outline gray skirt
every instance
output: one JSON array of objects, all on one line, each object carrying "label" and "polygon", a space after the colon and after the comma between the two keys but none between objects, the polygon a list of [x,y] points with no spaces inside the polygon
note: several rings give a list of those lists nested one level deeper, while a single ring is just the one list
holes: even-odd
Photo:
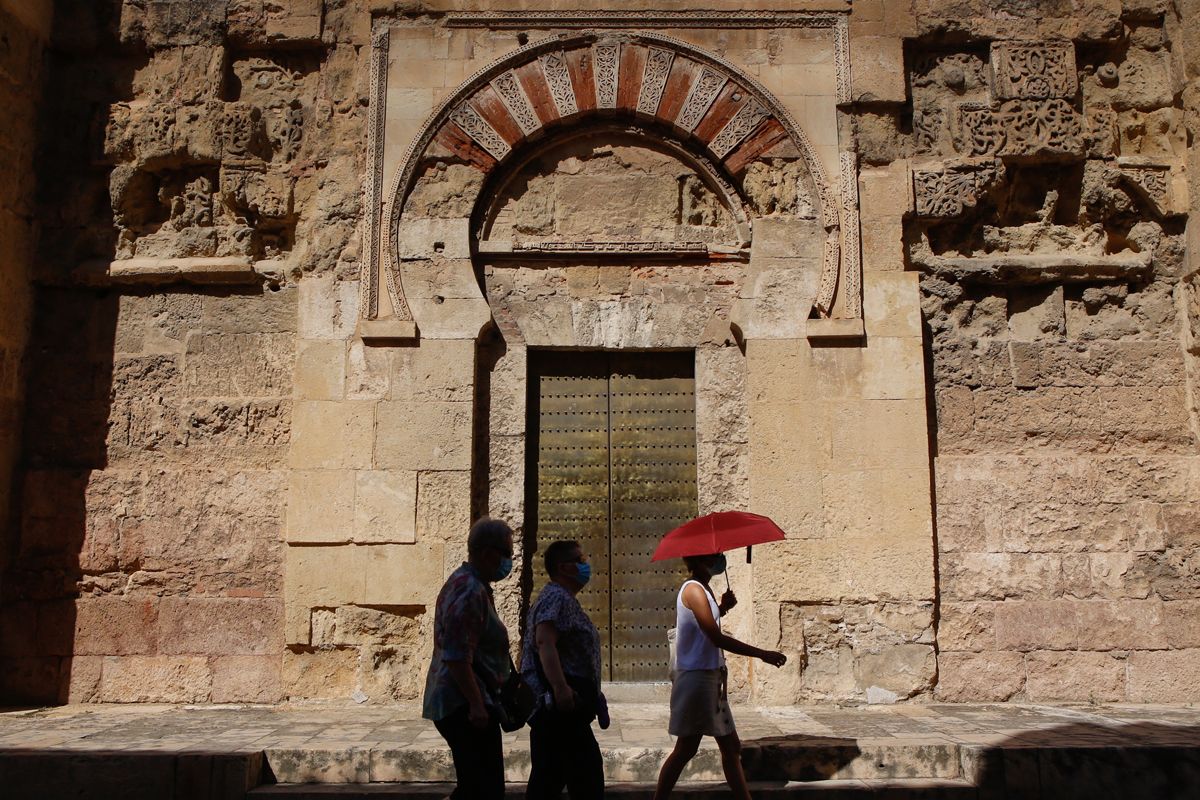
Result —
[{"label": "gray skirt", "polygon": [[736,731],[726,694],[726,669],[690,670],[677,673],[671,689],[669,733],[675,736],[707,735],[717,737],[726,736]]}]

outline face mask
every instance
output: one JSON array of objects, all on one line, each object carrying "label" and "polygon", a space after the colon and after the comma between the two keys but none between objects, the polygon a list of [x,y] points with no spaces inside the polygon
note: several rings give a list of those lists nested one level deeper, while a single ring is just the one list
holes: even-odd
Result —
[{"label": "face mask", "polygon": [[586,585],[591,578],[592,574],[590,563],[576,563],[577,573],[576,580],[582,585]]},{"label": "face mask", "polygon": [[713,563],[710,569],[711,575],[718,575],[724,573],[727,567],[727,560],[725,554],[719,554]]},{"label": "face mask", "polygon": [[502,580],[510,574],[513,568],[513,560],[509,557],[504,557],[498,567],[493,579],[497,581]]}]

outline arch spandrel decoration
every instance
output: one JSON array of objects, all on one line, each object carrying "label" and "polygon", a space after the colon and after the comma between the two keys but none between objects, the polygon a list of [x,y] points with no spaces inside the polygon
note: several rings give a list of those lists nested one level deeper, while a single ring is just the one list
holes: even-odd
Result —
[{"label": "arch spandrel decoration", "polygon": [[[516,159],[528,146],[567,133],[574,133],[600,119],[607,123],[622,118],[649,131],[670,132],[661,139],[673,146],[689,146],[727,190],[725,199],[732,209],[742,205],[731,182],[722,176],[737,175],[760,155],[784,152],[800,159],[807,169],[826,235],[821,276],[814,305],[822,316],[830,315],[842,270],[842,233],[847,212],[803,129],[765,88],[726,60],[663,34],[585,31],[576,35],[551,37],[525,45],[476,72],[434,110],[406,150],[387,192],[388,218],[370,220],[364,279],[363,316],[373,320],[379,312],[378,283],[383,275],[397,319],[413,319],[404,296],[398,247],[405,203],[427,158],[447,154],[478,168],[486,177]],[[386,57],[386,35],[377,40],[372,82],[379,91]],[[382,194],[379,174],[367,189],[374,194],[373,210],[378,213]],[[372,107],[372,131],[381,136],[383,126]],[[738,229],[748,246],[749,225]],[[377,141],[371,156],[380,168]]]}]

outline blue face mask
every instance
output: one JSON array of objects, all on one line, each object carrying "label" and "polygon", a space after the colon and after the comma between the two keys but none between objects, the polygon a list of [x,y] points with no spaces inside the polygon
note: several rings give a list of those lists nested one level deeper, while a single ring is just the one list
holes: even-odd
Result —
[{"label": "blue face mask", "polygon": [[717,556],[710,569],[711,575],[718,575],[724,573],[727,568],[727,561],[726,556],[722,553]]},{"label": "blue face mask", "polygon": [[513,568],[513,561],[511,557],[504,557],[501,562],[494,575],[493,580],[497,581],[502,580],[510,574]]},{"label": "blue face mask", "polygon": [[576,578],[581,585],[586,585],[590,580],[592,576],[591,564],[586,562],[576,563],[577,573]]}]

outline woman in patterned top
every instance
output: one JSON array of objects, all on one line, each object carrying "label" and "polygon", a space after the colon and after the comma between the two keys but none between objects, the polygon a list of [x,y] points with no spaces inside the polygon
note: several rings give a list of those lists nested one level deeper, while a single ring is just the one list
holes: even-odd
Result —
[{"label": "woman in patterned top", "polygon": [[[602,800],[604,793],[603,761],[591,725],[604,703],[600,689],[600,639],[598,631],[575,597],[591,578],[590,564],[576,541],[557,541],[546,547],[544,562],[549,581],[529,612],[522,656],[522,676],[541,700],[529,726],[532,768],[526,794],[528,799],[559,798],[565,785],[572,800]],[[608,726],[602,716],[601,727]]]},{"label": "woman in patterned top", "polygon": [[501,730],[490,699],[509,676],[511,669],[508,632],[496,611],[490,583],[506,578],[512,570],[513,534],[509,526],[501,520],[481,519],[472,526],[468,536],[468,560],[447,579],[436,601],[434,624],[434,649],[427,677],[423,705],[423,717],[431,719],[451,749],[458,785],[450,797],[459,800],[501,800],[505,790]]}]

